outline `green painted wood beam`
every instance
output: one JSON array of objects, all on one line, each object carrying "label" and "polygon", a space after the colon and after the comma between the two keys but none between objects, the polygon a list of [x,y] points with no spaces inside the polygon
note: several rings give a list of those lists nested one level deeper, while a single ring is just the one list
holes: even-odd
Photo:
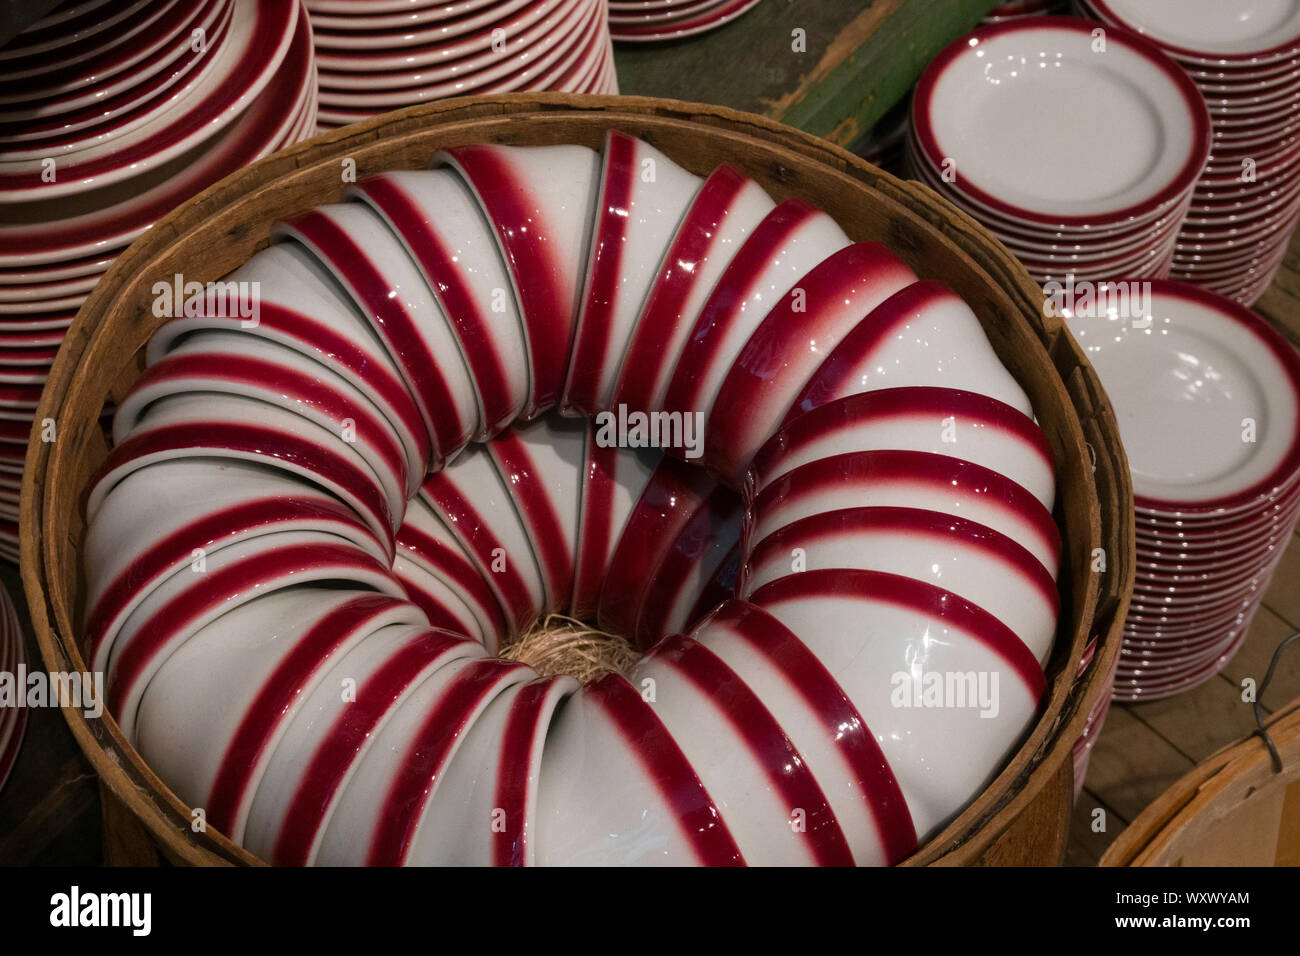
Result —
[{"label": "green painted wood beam", "polygon": [[615,44],[621,92],[715,103],[766,115],[851,148],[861,141],[879,119],[908,93],[936,52],[971,30],[1000,0],[762,0],[755,8],[717,30],[679,41],[649,44]]}]

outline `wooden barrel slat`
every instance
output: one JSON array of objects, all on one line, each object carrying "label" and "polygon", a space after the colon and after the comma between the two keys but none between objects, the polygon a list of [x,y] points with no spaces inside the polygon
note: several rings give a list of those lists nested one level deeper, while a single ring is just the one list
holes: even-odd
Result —
[{"label": "wooden barrel slat", "polygon": [[1116,839],[1099,862],[1103,866],[1300,866],[1300,699],[1272,717],[1265,726],[1282,760],[1282,773],[1278,773],[1262,740],[1255,734],[1226,747],[1198,765],[1143,811]]}]

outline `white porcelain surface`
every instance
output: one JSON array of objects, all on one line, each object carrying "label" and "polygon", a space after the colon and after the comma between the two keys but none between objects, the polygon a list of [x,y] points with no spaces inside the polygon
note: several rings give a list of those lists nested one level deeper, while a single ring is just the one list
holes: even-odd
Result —
[{"label": "white porcelain surface", "polygon": [[902,509],[864,507],[825,513],[787,525],[757,543],[752,550],[739,597],[747,597],[768,582],[788,575],[824,569],[849,568],[886,572],[920,580],[963,597],[1007,625],[1043,665],[1052,647],[1059,605],[1054,581],[1030,554],[1013,541],[991,530],[948,516]]},{"label": "white porcelain surface", "polygon": [[[956,58],[937,81],[928,113],[942,154],[930,160],[954,159],[959,177],[1013,205],[1050,215],[1083,216],[1114,212],[1148,200],[1174,181],[1195,146],[1191,109],[1164,72],[1113,37],[1104,56],[1093,52],[1090,33],[1037,27],[983,39],[978,48]],[[1126,146],[1108,162],[1099,163],[1069,135],[1070,131],[1105,130],[1105,136]],[[1063,114],[1073,118],[1065,135],[1041,136],[1044,126]]]},{"label": "white porcelain surface", "polygon": [[734,256],[754,230],[776,205],[758,184],[724,165],[710,175],[678,226],[635,323],[612,401],[645,410],[660,410],[677,362],[696,320]]},{"label": "white porcelain surface", "polygon": [[[1268,476],[1292,447],[1300,414],[1294,385],[1273,352],[1261,341],[1211,305],[1158,293],[1151,298],[1152,327],[1135,330],[1132,322],[1115,315],[1070,317],[1069,326],[1111,395],[1130,460],[1136,492],[1144,497],[1173,502],[1205,502],[1240,492]],[[1242,440],[1248,418],[1256,424],[1256,441]],[[1199,440],[1189,442],[1185,436],[1195,433]]]},{"label": "white porcelain surface", "polygon": [[[105,672],[110,704],[126,737],[134,740],[140,700],[151,679],[170,656],[204,626],[241,605],[283,586],[321,581],[343,581],[401,598],[401,591],[382,564],[348,542],[325,532],[276,532],[232,544],[206,559],[204,571],[181,568],[158,586],[125,619],[112,645],[102,644],[91,666]],[[278,554],[286,556],[272,574],[251,582],[238,573],[255,559]],[[158,617],[174,607],[181,615],[175,628],[161,633],[162,619]],[[217,593],[213,580],[230,582]],[[137,641],[154,649],[146,651],[131,647]],[[133,669],[127,674],[125,660],[129,659]]]},{"label": "white porcelain surface", "polygon": [[[239,606],[201,629],[170,656],[150,681],[139,705],[137,745],[142,755],[191,806],[205,808],[210,822],[238,841],[243,834],[248,807],[277,743],[300,707],[333,664],[375,630],[387,625],[424,625],[423,615],[407,601],[378,597],[372,592],[303,587],[278,590]],[[284,703],[264,725],[265,717],[253,711],[254,704],[273,699]],[[244,761],[251,761],[240,787],[232,784]],[[299,667],[290,662],[291,654],[306,657]],[[322,625],[331,629],[324,635],[312,633]],[[349,605],[362,609],[348,617]],[[249,748],[248,740],[257,740],[257,748]],[[280,684],[269,684],[278,672]]]},{"label": "white porcelain surface", "polygon": [[577,318],[580,291],[591,227],[591,213],[599,176],[599,153],[581,146],[551,146],[528,148],[493,145],[458,147],[435,155],[432,166],[451,165],[469,184],[495,231],[498,245],[510,271],[512,287],[524,319],[530,371],[530,392],[524,415],[531,417],[559,400],[567,364],[567,352]]},{"label": "white porcelain surface", "polygon": [[514,420],[522,411],[527,398],[528,370],[523,324],[515,297],[505,294],[510,280],[498,252],[491,226],[461,178],[445,169],[383,173],[346,190],[348,195],[368,202],[389,224],[425,276],[443,312],[449,318],[473,378],[480,409],[480,427],[474,440],[486,440]]},{"label": "white porcelain surface", "polygon": [[477,397],[452,327],[418,268],[382,219],[365,204],[351,202],[324,206],[295,221],[276,225],[272,233],[292,237],[308,246],[339,283],[351,293],[355,306],[365,314],[376,307],[384,309],[382,321],[374,322],[395,364],[402,370],[408,389],[419,404],[439,459],[452,457],[479,429]]},{"label": "white porcelain surface", "polygon": [[245,845],[264,859],[281,864],[307,865],[316,861],[323,833],[364,758],[390,719],[425,682],[458,661],[483,658],[483,651],[474,641],[416,627],[398,625],[377,630],[340,659],[307,695],[283,734],[251,803],[244,837]]},{"label": "white porcelain surface", "polygon": [[565,400],[560,404],[587,415],[611,407],[614,388],[635,323],[669,243],[703,182],[647,143],[612,129],[606,138],[594,229],[585,272],[586,276],[568,370]]},{"label": "white porcelain surface", "polygon": [[451,529],[471,556],[503,607],[513,634],[523,630],[546,605],[545,584],[533,552],[527,529],[514,502],[512,493],[499,474],[489,453],[482,446],[470,445],[453,463],[428,479],[421,494]]},{"label": "white porcelain surface", "polygon": [[[811,585],[806,596],[757,592],[753,599],[794,632],[815,653],[851,699],[873,731],[906,797],[921,840],[984,787],[1032,721],[1043,685],[1040,672],[1037,687],[1029,686],[1010,662],[985,643],[987,636],[966,624],[945,619],[924,608],[899,602],[897,587],[887,579],[858,578],[863,572],[827,571],[820,579],[839,578],[846,590],[840,594],[818,593]],[[907,691],[919,682],[923,689],[926,674],[958,675],[984,681],[989,706],[981,708],[976,701],[940,698],[940,706],[917,706]],[[817,572],[808,572],[796,581],[812,582]],[[914,706],[898,706],[906,698]]]},{"label": "white porcelain surface", "polygon": [[859,451],[890,449],[930,452],[969,461],[998,472],[1030,491],[1045,507],[1052,507],[1055,495],[1055,480],[1049,447],[1037,426],[1015,409],[974,393],[927,388],[923,389],[888,389],[844,397],[790,421],[771,439],[754,463],[752,492],[760,492],[774,480],[793,469],[822,458]]}]

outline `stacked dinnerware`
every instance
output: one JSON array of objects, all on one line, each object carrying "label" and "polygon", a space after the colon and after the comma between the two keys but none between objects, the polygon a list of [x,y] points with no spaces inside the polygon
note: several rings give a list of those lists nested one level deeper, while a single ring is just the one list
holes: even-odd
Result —
[{"label": "stacked dinnerware", "polygon": [[621,42],[649,42],[682,39],[712,30],[732,21],[755,6],[760,0],[608,0],[610,30],[614,39]]},{"label": "stacked dinnerware", "polygon": [[[1115,674],[1119,661],[1117,656],[1104,683],[1104,693],[1098,697],[1089,713],[1083,730],[1073,745],[1072,754],[1074,789],[1074,798],[1076,803],[1083,789],[1091,754],[1100,736],[1113,699]],[[1082,677],[1090,667],[1095,655],[1095,641],[1085,649],[1076,680]]]},{"label": "stacked dinnerware", "polygon": [[[6,589],[0,585],[0,674],[12,675],[13,686],[20,694],[25,689],[19,685],[16,676],[24,661],[24,640],[14,605]],[[10,705],[0,704],[0,789],[2,789],[16,761],[22,742],[26,726],[27,708],[21,702],[15,701]]]},{"label": "stacked dinnerware", "polygon": [[1261,318],[1231,300],[1190,284],[1159,281],[1129,289],[1147,299],[1140,310],[1097,310],[1069,316],[1069,327],[1091,360],[1115,408],[1132,471],[1137,515],[1137,581],[1117,673],[1115,697],[1128,702],[1176,694],[1213,677],[1240,647],[1293,532],[1300,509],[1300,360],[1294,348]]},{"label": "stacked dinnerware", "polygon": [[618,93],[604,0],[460,0],[453,2],[398,0],[306,0],[312,22],[320,82],[320,127],[332,128],[415,103],[447,97],[538,90],[583,93]]},{"label": "stacked dinnerware", "polygon": [[861,145],[855,149],[868,162],[900,175],[905,162],[905,146],[907,137],[910,100],[906,98],[893,107],[877,122]]},{"label": "stacked dinnerware", "polygon": [[946,48],[926,69],[913,95],[908,152],[912,174],[986,226],[1019,259],[1040,283],[1106,279],[1131,275],[1162,277],[1170,271],[1178,234],[1210,149],[1210,119],[1196,86],[1159,50],[1136,34],[1112,29],[1103,55],[1096,50],[1095,23],[1067,17],[1033,17],[984,26]]},{"label": "stacked dinnerware", "polygon": [[[830,215],[796,196],[777,203],[759,184],[726,164],[700,178],[648,143],[611,129],[600,152],[580,145],[460,145],[434,155],[431,168],[385,173],[346,187],[340,200],[273,226],[270,242],[224,280],[260,288],[258,323],[206,308],[162,324],[149,343],[144,371],[116,410],[113,448],[86,490],[84,655],[107,676],[107,707],[152,769],[220,831],[275,864],[470,864],[625,863],[888,864],[904,858],[985,788],[1039,713],[1058,626],[1060,553],[1054,455],[1027,393],[1002,362],[971,306],[940,282],[921,278],[882,243],[852,241]],[[647,652],[628,674],[608,674],[583,686],[493,655],[551,610],[594,622]]]},{"label": "stacked dinnerware", "polygon": [[218,179],[268,153],[313,134],[315,126],[315,74],[309,24],[296,2],[281,0],[205,0],[199,3],[153,2],[66,3],[0,49],[0,347],[0,557],[17,560],[16,506],[26,445],[36,401],[63,334],[85,298],[116,255],[159,218]]},{"label": "stacked dinnerware", "polygon": [[1050,15],[1062,12],[1067,5],[1065,0],[1010,0],[1010,2],[1003,3],[993,9],[983,18],[982,23],[991,24],[1034,16]]},{"label": "stacked dinnerware", "polygon": [[1280,266],[1300,216],[1300,7],[1257,0],[1077,0],[1080,11],[1098,20],[1138,31],[1178,62],[1203,93],[1213,119],[1213,154],[1197,185],[1187,219],[1178,236],[1171,277],[1197,284],[1248,305],[1264,293]]}]

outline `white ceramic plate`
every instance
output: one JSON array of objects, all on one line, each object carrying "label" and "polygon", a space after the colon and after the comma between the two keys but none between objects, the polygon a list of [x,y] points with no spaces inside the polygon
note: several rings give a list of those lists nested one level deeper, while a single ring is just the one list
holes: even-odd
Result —
[{"label": "white ceramic plate", "polygon": [[[1258,504],[1295,472],[1300,454],[1300,356],[1265,323],[1250,313],[1187,284],[1153,282],[1150,328],[1136,329],[1131,316],[1069,317],[1069,327],[1092,362],[1115,405],[1139,503],[1164,513],[1232,511]],[[1254,441],[1242,440],[1249,421],[1255,423]]]}]

